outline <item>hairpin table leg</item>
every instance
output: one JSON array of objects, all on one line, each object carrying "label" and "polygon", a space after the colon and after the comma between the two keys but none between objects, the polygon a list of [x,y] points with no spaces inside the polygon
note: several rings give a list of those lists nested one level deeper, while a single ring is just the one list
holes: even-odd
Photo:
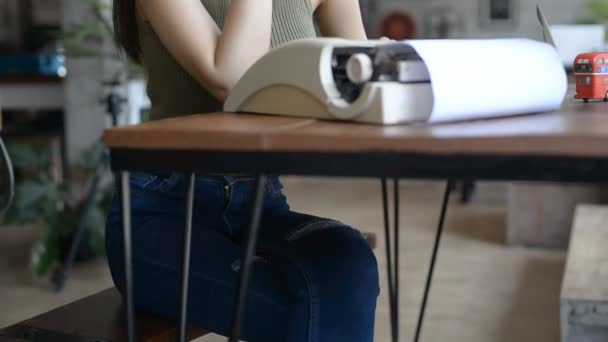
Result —
[{"label": "hairpin table leg", "polygon": [[125,288],[125,302],[127,325],[127,337],[129,342],[136,342],[134,302],[133,285],[132,249],[131,232],[131,212],[130,197],[129,172],[120,172],[121,180],[121,188],[122,198],[123,232],[124,254]]},{"label": "hairpin table leg", "polygon": [[189,277],[191,248],[192,226],[193,212],[194,192],[195,174],[193,173],[187,176],[186,202],[185,209],[185,223],[183,239],[182,272],[182,279],[180,297],[180,311],[179,326],[177,338],[178,342],[186,342],[187,315],[188,301]]},{"label": "hairpin table leg", "polygon": [[393,289],[394,295],[394,306],[395,310],[394,315],[395,324],[394,329],[394,334],[397,340],[399,339],[400,310],[399,303],[399,287],[400,289],[399,281],[400,275],[399,277],[400,270],[399,266],[400,246],[399,229],[400,231],[399,220],[399,205],[400,207],[399,198],[399,179],[395,177],[394,182],[393,194],[394,206],[394,222],[393,231],[394,247],[393,251],[394,277],[393,281],[394,283]]},{"label": "hairpin table leg", "polygon": [[397,342],[399,338],[399,253],[400,248],[399,243],[399,179],[394,179],[394,224],[393,228],[394,248],[391,248],[390,226],[389,221],[388,200],[387,179],[382,177],[382,189],[383,211],[385,234],[386,255],[387,263],[388,288],[391,332],[392,341]]},{"label": "hairpin table leg", "polygon": [[441,212],[431,258],[430,267],[427,276],[422,303],[420,309],[414,340],[415,342],[419,341],[421,331],[424,319],[428,297],[430,290],[434,269],[443,231],[450,195],[452,188],[452,181],[448,180],[445,191],[441,208]]},{"label": "hairpin table leg", "polygon": [[233,320],[231,326],[231,334],[229,340],[231,342],[238,342],[240,337],[240,333],[246,302],[246,297],[253,260],[257,242],[257,238],[262,211],[267,180],[266,176],[261,175],[257,177],[257,187],[253,204],[252,214],[246,247],[242,261],[239,284],[236,296],[233,314]]}]

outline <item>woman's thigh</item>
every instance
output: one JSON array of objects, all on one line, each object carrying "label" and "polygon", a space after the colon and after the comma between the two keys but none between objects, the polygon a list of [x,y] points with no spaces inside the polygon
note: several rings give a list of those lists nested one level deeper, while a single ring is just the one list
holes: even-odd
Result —
[{"label": "woman's thigh", "polygon": [[321,342],[329,341],[338,342],[345,341],[354,342],[373,341],[373,336],[376,305],[379,289],[377,262],[369,244],[359,231],[337,221],[289,211],[278,215],[265,215],[263,222],[263,236],[261,236],[259,254],[273,264],[278,265],[282,264],[282,268],[292,270],[290,277],[298,273],[295,280],[289,282],[292,295],[296,294],[299,299],[293,306],[306,306],[305,313],[300,315],[306,321],[307,332],[310,336],[310,341]]},{"label": "woman's thigh", "polygon": [[[190,322],[203,328],[224,335],[228,334],[239,275],[241,247],[226,236],[214,230],[197,226],[193,227],[188,316]],[[176,225],[176,218],[168,217],[151,218],[133,228],[134,282],[135,301],[138,309],[151,312],[174,319],[178,317],[179,292],[181,277],[182,234],[181,225]],[[250,341],[284,341],[287,333],[287,324],[290,301],[286,284],[282,279],[286,272],[258,258],[255,264],[255,271],[251,279],[243,328],[243,337]],[[122,245],[119,227],[108,227],[107,232],[108,258],[115,282],[120,289],[123,285],[123,272]]]}]

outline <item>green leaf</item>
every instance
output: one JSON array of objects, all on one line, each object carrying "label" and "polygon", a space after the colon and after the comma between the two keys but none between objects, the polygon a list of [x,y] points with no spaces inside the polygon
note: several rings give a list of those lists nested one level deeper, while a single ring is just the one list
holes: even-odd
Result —
[{"label": "green leaf", "polygon": [[54,264],[57,262],[58,256],[58,241],[56,231],[52,226],[48,226],[44,231],[40,238],[35,242],[31,251],[30,264],[30,269],[35,277],[42,277],[46,275]]},{"label": "green leaf", "polygon": [[64,238],[69,238],[74,232],[77,226],[80,216],[80,212],[76,210],[64,210],[57,213],[53,219],[53,226],[57,231],[58,235]]},{"label": "green leaf", "polygon": [[48,166],[50,159],[50,153],[48,152],[42,151],[29,144],[13,143],[7,144],[7,149],[14,167],[16,169],[26,169],[30,170]]},{"label": "green leaf", "polygon": [[5,213],[1,221],[6,224],[22,225],[25,224],[35,223],[39,218],[34,212],[25,211],[16,209],[16,208],[13,204]]},{"label": "green leaf", "polygon": [[89,230],[89,243],[97,255],[103,255],[105,251],[105,212],[100,207],[94,206],[91,210],[88,217],[88,223],[87,227]]},{"label": "green leaf", "polygon": [[87,170],[91,171],[95,170],[98,162],[105,148],[104,143],[98,142],[93,144],[88,148],[83,151],[80,158],[80,162],[81,166]]},{"label": "green leaf", "polygon": [[35,210],[36,204],[38,203],[46,197],[49,191],[49,187],[48,184],[41,184],[36,182],[30,181],[24,181],[16,186],[15,206],[21,210]]},{"label": "green leaf", "polygon": [[587,9],[588,9],[595,18],[599,20],[604,20],[608,19],[608,1],[606,0],[589,0],[586,4]]},{"label": "green leaf", "polygon": [[114,188],[112,187],[108,187],[102,191],[100,196],[98,205],[100,209],[103,213],[107,213],[109,211],[112,201],[114,197]]}]

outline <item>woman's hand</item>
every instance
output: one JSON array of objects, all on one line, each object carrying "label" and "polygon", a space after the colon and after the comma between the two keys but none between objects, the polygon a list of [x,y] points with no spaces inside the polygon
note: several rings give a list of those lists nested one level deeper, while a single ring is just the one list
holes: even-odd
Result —
[{"label": "woman's hand", "polygon": [[222,33],[200,0],[138,0],[139,7],[168,51],[185,70],[220,101],[224,101],[230,90],[250,66],[270,49],[272,14],[272,0],[231,0]]}]

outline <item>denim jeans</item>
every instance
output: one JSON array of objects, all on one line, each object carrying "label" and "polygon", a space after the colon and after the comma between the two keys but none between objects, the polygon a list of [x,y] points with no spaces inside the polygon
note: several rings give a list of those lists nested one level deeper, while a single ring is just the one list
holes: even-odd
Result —
[{"label": "denim jeans", "polygon": [[[293,342],[360,342],[373,340],[374,323],[379,284],[376,259],[367,242],[358,231],[337,221],[291,211],[281,190],[282,186],[277,177],[270,177],[267,185],[258,243],[243,325],[242,338],[250,342],[288,341]],[[197,176],[195,184],[190,285],[188,319],[190,324],[226,336],[229,332],[233,304],[239,277],[240,261],[246,238],[256,184],[254,177],[240,176]],[[145,174],[132,174],[130,181],[131,197],[135,305],[137,309],[174,319],[178,318],[183,228],[185,217],[185,179],[179,175]],[[122,290],[124,283],[122,224],[120,197],[116,195],[107,219],[106,236],[107,258],[116,287]]]}]

